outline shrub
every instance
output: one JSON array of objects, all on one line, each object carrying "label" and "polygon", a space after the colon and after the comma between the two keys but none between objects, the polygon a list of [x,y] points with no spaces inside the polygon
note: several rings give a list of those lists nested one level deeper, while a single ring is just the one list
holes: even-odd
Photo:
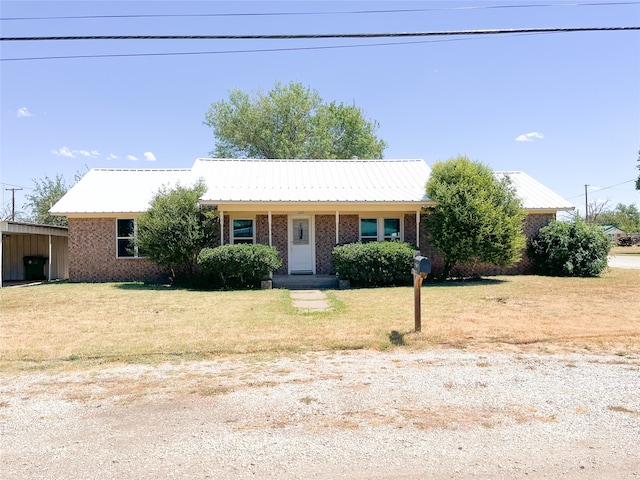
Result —
[{"label": "shrub", "polygon": [[355,286],[373,286],[406,285],[411,283],[411,270],[413,266],[413,256],[415,247],[407,243],[395,242],[380,242],[362,243],[361,242],[335,246],[332,253],[336,271],[340,278],[347,279]]},{"label": "shrub", "polygon": [[607,266],[607,257],[611,244],[601,227],[597,225],[589,225],[578,218],[571,222],[561,222],[555,221],[540,230],[539,235],[530,242],[529,249],[529,256],[534,259],[537,272],[541,274],[555,276],[590,277],[598,276]]},{"label": "shrub", "polygon": [[254,245],[242,244],[232,244],[213,248],[206,248],[201,251],[198,257],[198,265],[203,274],[208,277],[212,284],[224,288],[251,288],[259,286],[261,280],[282,265],[282,261],[278,257],[278,252],[274,247],[258,244]]}]

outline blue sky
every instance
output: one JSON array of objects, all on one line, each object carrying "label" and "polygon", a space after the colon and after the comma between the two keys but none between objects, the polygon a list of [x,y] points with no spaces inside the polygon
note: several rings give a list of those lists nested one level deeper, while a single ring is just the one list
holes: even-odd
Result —
[{"label": "blue sky", "polygon": [[[429,165],[462,154],[498,170],[523,170],[584,210],[584,184],[589,184],[589,199],[640,205],[640,193],[634,189],[640,137],[640,31],[349,40],[157,40],[1,42],[0,165],[3,210],[11,201],[10,187],[24,187],[15,196],[19,210],[35,179],[61,174],[71,181],[75,173],[90,168],[187,168],[214,148],[213,134],[202,122],[211,103],[228,97],[229,89],[270,90],[276,82],[300,82],[317,90],[324,100],[356,104],[381,125],[378,134],[389,144],[385,158],[424,158]],[[640,25],[640,2],[572,1],[439,1],[349,2],[85,1],[20,1],[1,1],[1,36],[198,34],[379,33],[547,27],[607,27]],[[75,56],[85,57],[30,60],[14,59]],[[43,19],[43,17],[93,16],[89,18]],[[109,56],[154,53],[163,55]],[[183,15],[146,17],[141,15]]]}]

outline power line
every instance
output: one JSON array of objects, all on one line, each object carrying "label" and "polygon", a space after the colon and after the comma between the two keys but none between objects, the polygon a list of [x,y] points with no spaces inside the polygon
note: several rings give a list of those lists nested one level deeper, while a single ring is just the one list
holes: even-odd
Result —
[{"label": "power line", "polygon": [[[336,49],[359,48],[386,46],[411,45],[431,43],[438,43],[460,41],[467,41],[481,39],[480,37],[475,37],[471,38],[455,38],[432,40],[421,40],[401,42],[385,42],[349,45],[339,45],[308,47],[291,47],[259,49],[229,50],[189,52],[136,53],[124,54],[99,54],[77,55],[69,55],[38,57],[26,57],[0,58],[0,62],[11,61],[46,60],[71,59],[102,58],[143,57],[150,57],[202,55],[234,54],[253,53],[262,53],[283,52],[306,51]],[[514,36],[525,35],[527,34],[514,34]],[[532,35],[541,35],[539,34],[529,34]]]},{"label": "power line", "polygon": [[468,35],[491,35],[529,33],[558,33],[581,32],[640,30],[640,26],[619,26],[617,27],[583,27],[498,29],[467,30],[449,31],[403,32],[381,33],[306,34],[249,34],[231,35],[227,34],[215,35],[118,35],[42,36],[10,37],[0,37],[0,41],[67,41],[90,40],[281,40],[304,39],[356,39],[379,38],[395,38]]},{"label": "power line", "polygon": [[[620,186],[629,183],[637,181],[635,180],[637,179],[633,179],[626,181],[613,185],[605,187],[599,188],[595,191],[599,192],[600,191],[606,190]],[[567,200],[569,200],[586,196],[586,187],[585,189],[585,193],[571,197],[567,198]],[[591,186],[589,185],[585,185],[585,187]]]},{"label": "power line", "polygon": [[621,2],[575,3],[558,4],[558,3],[511,5],[477,5],[473,6],[406,9],[366,10],[347,11],[305,12],[274,12],[252,13],[211,13],[189,14],[139,14],[117,15],[88,15],[66,16],[28,17],[14,17],[0,18],[1,21],[48,20],[94,19],[152,18],[223,17],[263,17],[286,16],[305,16],[338,15],[384,14],[397,13],[413,13],[443,11],[486,10],[495,9],[567,7],[615,6],[640,5],[639,1],[625,1]]}]

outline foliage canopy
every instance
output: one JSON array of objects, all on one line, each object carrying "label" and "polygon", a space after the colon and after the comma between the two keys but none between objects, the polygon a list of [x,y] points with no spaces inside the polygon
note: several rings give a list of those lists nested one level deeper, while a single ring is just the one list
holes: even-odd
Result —
[{"label": "foliage canopy", "polygon": [[252,96],[236,88],[230,92],[228,101],[213,102],[206,114],[204,123],[212,128],[217,142],[210,155],[221,158],[309,159],[342,159],[357,156],[361,158],[382,158],[386,143],[377,137],[378,122],[366,119],[362,110],[354,105],[332,102],[328,104],[324,103],[318,92],[295,82],[291,82],[287,85],[277,82],[274,88],[266,93],[258,89]]},{"label": "foliage canopy", "polygon": [[489,263],[500,266],[507,266],[519,261],[526,243],[523,231],[524,211],[509,178],[497,179],[490,168],[480,163],[471,161],[465,155],[434,164],[430,178],[426,186],[426,194],[437,204],[430,208],[426,220],[431,243],[441,252],[444,258],[444,269],[439,279],[444,280],[448,277],[453,267],[458,263],[471,262]]},{"label": "foliage canopy", "polygon": [[137,219],[137,230],[135,241],[140,251],[154,262],[163,267],[170,269],[174,278],[177,270],[184,270],[190,281],[192,281],[199,251],[204,247],[210,244],[213,234],[213,223],[217,221],[217,217],[213,211],[205,210],[199,206],[198,200],[206,192],[206,186],[201,179],[191,187],[186,187],[179,185],[173,188],[161,187],[152,200],[150,208]]},{"label": "foliage canopy", "polygon": [[33,179],[34,184],[33,193],[25,195],[27,201],[24,206],[29,211],[28,220],[34,223],[59,226],[67,226],[68,222],[66,217],[49,215],[49,209],[65,195],[70,186],[62,175],[58,174],[52,179],[47,176],[41,179]]},{"label": "foliage canopy", "polygon": [[332,254],[335,267],[340,278],[349,280],[355,286],[377,286],[406,285],[411,283],[411,269],[413,265],[413,255],[416,247],[402,242],[377,242],[363,243],[357,242],[334,247]]},{"label": "foliage canopy", "polygon": [[600,225],[611,225],[621,229],[628,234],[640,232],[640,212],[635,204],[624,205],[626,204],[618,204],[615,209],[602,212],[597,218],[597,223]]},{"label": "foliage canopy", "polygon": [[611,244],[604,231],[599,225],[585,223],[581,218],[577,217],[571,222],[554,221],[541,229],[538,236],[529,243],[529,255],[534,259],[538,273],[553,276],[582,277],[596,277],[607,267],[607,257]]},{"label": "foliage canopy", "polygon": [[275,247],[259,244],[229,244],[213,248],[204,248],[197,257],[198,265],[203,274],[209,276],[213,286],[218,286],[224,288],[253,288],[260,286],[260,281],[272,272],[276,271],[282,265],[282,261],[278,257],[278,253]]}]

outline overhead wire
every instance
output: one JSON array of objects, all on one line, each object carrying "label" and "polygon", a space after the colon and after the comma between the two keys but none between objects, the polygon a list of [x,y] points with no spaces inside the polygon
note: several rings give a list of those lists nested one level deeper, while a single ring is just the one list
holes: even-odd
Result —
[{"label": "overhead wire", "polygon": [[103,36],[25,37],[0,37],[0,41],[33,41],[66,40],[214,40],[238,40],[242,39],[265,40],[312,39],[342,39],[346,38],[357,39],[386,38],[430,37],[464,36],[468,38],[451,38],[444,40],[432,40],[401,42],[390,42],[348,45],[334,45],[299,47],[274,48],[193,52],[171,52],[149,53],[70,55],[59,55],[55,56],[0,58],[0,62],[16,61],[93,58],[136,57],[202,55],[273,52],[338,49],[401,45],[467,40],[489,35],[527,35],[584,32],[603,31],[640,30],[640,26],[628,27],[583,27],[475,30],[422,32],[333,34],[266,35],[155,35],[137,36],[133,35]]},{"label": "overhead wire", "polygon": [[363,10],[346,11],[282,12],[251,12],[217,13],[175,14],[133,14],[111,15],[85,15],[63,16],[27,17],[12,17],[0,18],[0,21],[50,20],[91,19],[113,19],[136,18],[168,18],[229,17],[262,17],[285,16],[305,16],[383,14],[398,13],[412,13],[442,11],[489,10],[494,9],[568,7],[615,6],[640,5],[640,1],[616,1],[612,2],[586,2],[519,4],[499,5],[477,5],[453,7],[436,7],[405,9]]}]

